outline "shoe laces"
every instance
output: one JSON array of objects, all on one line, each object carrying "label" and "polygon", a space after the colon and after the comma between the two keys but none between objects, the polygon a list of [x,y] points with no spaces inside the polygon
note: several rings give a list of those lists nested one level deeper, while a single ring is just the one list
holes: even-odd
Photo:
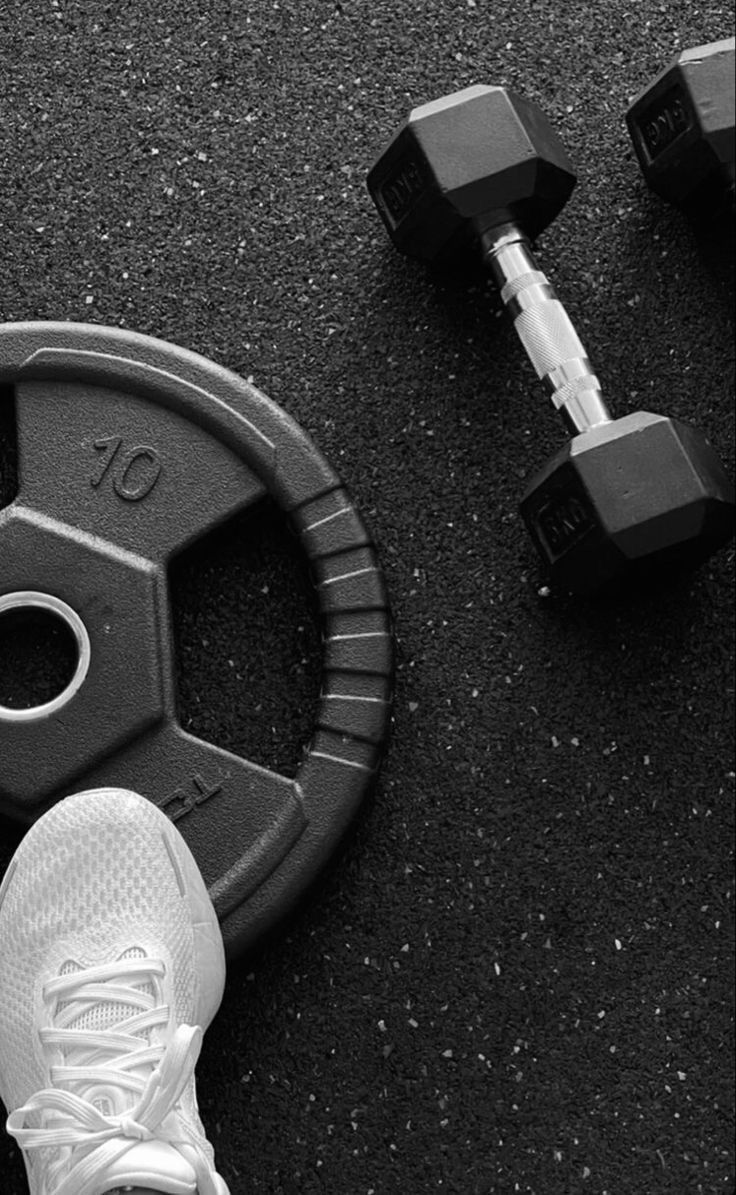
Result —
[{"label": "shoe laces", "polygon": [[[57,1151],[45,1177],[47,1195],[94,1195],[109,1169],[139,1142],[156,1141],[176,1147],[193,1168],[201,1194],[214,1189],[212,1168],[202,1148],[202,1138],[177,1110],[177,1103],[192,1079],[204,1036],[201,1027],[183,1024],[168,1034],[170,1010],[161,997],[165,963],[146,957],[124,957],[111,964],[67,970],[44,986],[44,1000],[53,1006],[52,1027],[39,1030],[42,1047],[64,1062],[50,1065],[50,1087],[39,1091],[8,1117],[7,1130],[24,1150]],[[122,1093],[119,1102],[126,1110],[115,1115],[104,1112],[107,1101],[92,1102],[81,1093],[97,1086]],[[102,1022],[110,1027],[89,1028]]]}]

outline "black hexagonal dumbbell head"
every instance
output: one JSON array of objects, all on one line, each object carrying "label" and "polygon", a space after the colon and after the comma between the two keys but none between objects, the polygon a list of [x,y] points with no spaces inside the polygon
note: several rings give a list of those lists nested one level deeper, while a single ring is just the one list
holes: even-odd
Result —
[{"label": "black hexagonal dumbbell head", "polygon": [[586,352],[562,306],[534,258],[529,242],[557,215],[574,187],[575,176],[565,151],[544,114],[535,105],[502,88],[476,86],[415,109],[368,174],[369,189],[394,245],[406,254],[433,263],[461,262],[468,247],[478,250],[497,283],[523,346],[574,438],[532,482],[522,502],[522,514],[536,546],[555,581],[576,592],[588,593],[663,563],[689,565],[710,555],[733,534],[734,490],[707,440],[696,430],[663,417],[642,412],[613,421]]},{"label": "black hexagonal dumbbell head", "polygon": [[478,236],[487,228],[510,222],[520,224],[532,240],[552,221],[566,203],[577,180],[563,146],[539,107],[503,88],[478,85],[414,109],[368,175],[368,187],[395,246],[408,255],[439,264],[449,262],[469,247],[474,253]]},{"label": "black hexagonal dumbbell head", "polygon": [[592,592],[625,576],[653,577],[674,566],[681,568],[700,564],[731,535],[733,523],[733,490],[711,446],[698,430],[663,416],[637,412],[574,437],[530,483],[521,503],[521,514],[542,556],[551,564],[556,580],[574,592]]},{"label": "black hexagonal dumbbell head", "polygon": [[731,38],[682,51],[635,100],[626,114],[626,121],[641,168],[650,188],[671,203],[694,211],[721,201],[725,197],[732,209],[734,201],[735,103],[735,39]]}]

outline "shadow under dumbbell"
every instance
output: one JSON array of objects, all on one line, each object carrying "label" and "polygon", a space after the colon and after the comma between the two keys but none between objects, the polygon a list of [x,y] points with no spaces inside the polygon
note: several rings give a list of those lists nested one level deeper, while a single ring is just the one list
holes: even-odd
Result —
[{"label": "shadow under dumbbell", "polygon": [[552,635],[565,637],[572,649],[578,644],[581,650],[595,650],[598,644],[616,645],[616,679],[611,681],[620,687],[625,684],[627,676],[655,666],[661,653],[681,656],[689,654],[694,628],[705,623],[713,624],[713,636],[727,638],[731,629],[721,623],[730,616],[730,606],[726,594],[718,591],[729,589],[734,557],[706,569],[672,572],[644,579],[636,586],[603,591],[582,601],[580,596],[544,588],[541,569],[538,576],[541,612]]},{"label": "shadow under dumbbell", "polygon": [[731,322],[734,316],[734,294],[736,279],[736,242],[732,209],[689,214],[687,235],[692,237],[705,266],[715,285]]},{"label": "shadow under dumbbell", "polygon": [[643,194],[641,202],[642,218],[638,231],[652,242],[656,239],[672,246],[671,259],[698,269],[701,264],[712,286],[714,295],[728,321],[734,321],[734,292],[736,288],[736,233],[732,209],[725,205],[718,207],[711,201],[704,205],[680,209],[665,205],[656,197]]}]

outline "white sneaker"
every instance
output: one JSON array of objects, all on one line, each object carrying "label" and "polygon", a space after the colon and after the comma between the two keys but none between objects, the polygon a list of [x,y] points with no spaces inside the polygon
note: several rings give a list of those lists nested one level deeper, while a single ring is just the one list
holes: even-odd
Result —
[{"label": "white sneaker", "polygon": [[176,827],[149,801],[131,792],[109,789],[69,797],[50,809],[23,838],[0,887],[0,1096],[10,1112],[7,1128],[22,1147],[31,1195],[101,1195],[124,1185],[149,1187],[168,1195],[229,1195],[198,1115],[194,1071],[204,1032],[220,1005],[225,981],[225,959],[219,925],[197,865]]}]

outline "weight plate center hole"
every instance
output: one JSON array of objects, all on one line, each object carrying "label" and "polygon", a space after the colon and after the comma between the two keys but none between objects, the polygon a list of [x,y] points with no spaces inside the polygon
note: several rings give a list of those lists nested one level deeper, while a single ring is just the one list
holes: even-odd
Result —
[{"label": "weight plate center hole", "polygon": [[0,595],[0,721],[28,721],[49,716],[64,706],[74,695],[86,676],[90,660],[90,643],[84,624],[75,612],[61,600],[51,595],[30,592]]}]

